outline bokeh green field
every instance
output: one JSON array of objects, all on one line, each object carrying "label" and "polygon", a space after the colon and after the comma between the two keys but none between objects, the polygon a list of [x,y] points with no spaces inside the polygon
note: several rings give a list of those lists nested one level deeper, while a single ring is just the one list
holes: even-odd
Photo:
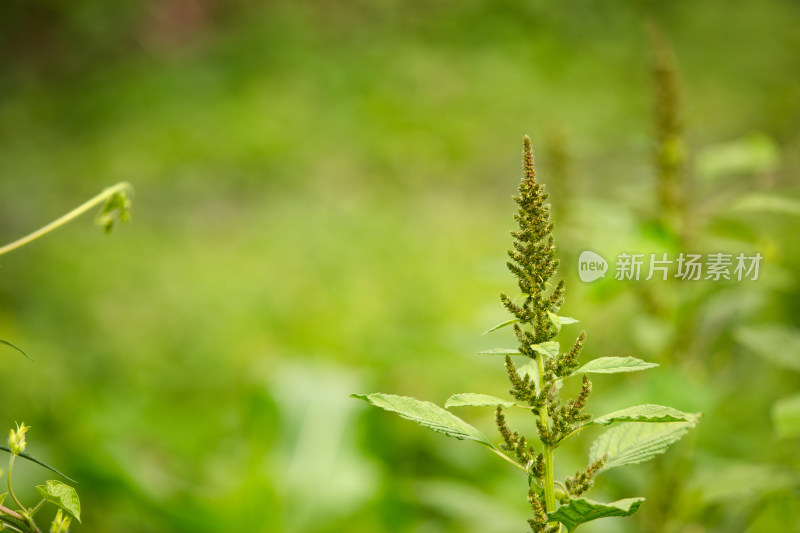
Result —
[{"label": "bokeh green field", "polygon": [[[564,314],[578,318],[588,334],[586,356],[633,355],[662,364],[648,373],[597,378],[588,410],[600,413],[639,403],[659,403],[705,414],[700,427],[656,462],[611,471],[598,479],[594,499],[648,496],[638,516],[585,525],[585,532],[770,533],[800,529],[800,424],[775,419],[775,405],[800,393],[800,351],[797,225],[800,219],[800,7],[796,2],[531,2],[251,1],[41,2],[0,5],[0,245],[33,230],[117,181],[130,181],[136,189],[133,222],[106,236],[87,217],[0,261],[0,336],[26,349],[34,364],[9,350],[0,352],[0,429],[22,420],[32,426],[29,451],[77,478],[86,532],[240,532],[504,532],[525,530],[526,480],[476,445],[452,441],[347,397],[352,392],[385,391],[443,403],[451,393],[473,391],[505,396],[503,363],[474,354],[512,341],[507,332],[481,337],[482,330],[506,318],[497,294],[514,289],[505,265],[524,133],[532,136],[539,175],[551,188],[567,298]],[[659,228],[653,149],[652,52],[644,24],[649,19],[667,36],[679,64],[688,157],[685,169],[692,251]],[[585,248],[612,258],[619,252],[759,251],[766,259],[755,282],[579,282],[574,259]],[[562,477],[583,466],[591,437],[559,451],[556,458]],[[41,483],[49,473],[25,463],[14,476],[20,489]],[[462,415],[489,433],[492,411],[469,407]],[[569,154],[568,172],[560,172],[552,151]]]}]

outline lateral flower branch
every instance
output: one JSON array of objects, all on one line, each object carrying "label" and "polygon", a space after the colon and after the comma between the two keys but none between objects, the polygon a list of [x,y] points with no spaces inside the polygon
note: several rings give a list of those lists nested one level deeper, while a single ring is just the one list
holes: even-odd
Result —
[{"label": "lateral flower branch", "polygon": [[[633,357],[599,357],[580,366],[579,360],[586,336],[582,331],[564,352],[556,339],[564,325],[576,323],[575,319],[557,315],[564,300],[564,281],[551,282],[558,268],[548,196],[543,185],[537,182],[530,139],[526,136],[523,143],[523,175],[515,201],[519,208],[514,216],[519,230],[512,231],[513,249],[508,251],[508,268],[517,279],[520,295],[513,298],[501,293],[501,302],[513,317],[489,329],[486,333],[511,326],[519,346],[513,349],[499,348],[479,353],[504,356],[511,400],[475,393],[462,393],[451,396],[443,407],[409,397],[380,393],[353,396],[452,437],[478,442],[527,474],[527,500],[534,515],[527,521],[532,533],[571,533],[581,524],[604,517],[633,515],[645,498],[628,498],[610,503],[601,503],[581,497],[593,487],[595,476],[611,468],[646,461],[663,452],[695,426],[700,416],[664,406],[647,404],[630,407],[594,418],[584,411],[593,386],[587,374],[633,372],[658,366]],[[589,426],[606,426],[616,425],[599,436],[591,446],[587,466],[561,482],[555,481],[554,450]],[[458,406],[495,406],[495,421],[501,440],[497,446],[480,431],[448,410]],[[511,429],[506,418],[507,409],[525,409],[535,417],[537,432],[534,440]],[[582,384],[575,398],[561,398],[561,385],[566,379],[581,376]]]}]

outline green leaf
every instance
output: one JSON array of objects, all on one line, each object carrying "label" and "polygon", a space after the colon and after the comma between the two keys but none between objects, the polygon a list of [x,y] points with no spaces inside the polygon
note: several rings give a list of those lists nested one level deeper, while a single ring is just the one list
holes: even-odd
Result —
[{"label": "green leaf", "polygon": [[560,346],[559,342],[555,341],[549,341],[538,344],[531,345],[531,348],[538,353],[539,353],[548,357],[554,357],[558,356]]},{"label": "green leaf", "polygon": [[[547,357],[554,357],[558,355],[560,347],[560,344],[556,341],[549,341],[538,344],[534,344],[530,347],[535,351]],[[523,355],[518,349],[512,348],[497,348],[495,349],[486,350],[478,352],[479,355]]]},{"label": "green leaf", "polygon": [[772,407],[771,413],[773,422],[777,435],[782,438],[800,437],[800,395],[779,399]]},{"label": "green leaf", "polygon": [[565,325],[577,323],[579,322],[578,320],[570,317],[559,316],[549,311],[547,313],[551,321],[555,326],[557,331],[560,331],[562,326]]},{"label": "green leaf", "polygon": [[538,364],[532,361],[521,365],[517,367],[517,371],[521,378],[527,376],[536,383],[537,389],[539,386],[539,379]]},{"label": "green leaf", "polygon": [[515,318],[513,318],[500,323],[490,328],[482,333],[481,335],[485,335],[499,329],[517,322],[519,322],[519,319]]},{"label": "green leaf", "polygon": [[739,327],[734,334],[735,339],[756,354],[779,366],[800,372],[800,330],[780,324],[765,324],[760,326],[746,327]]},{"label": "green leaf", "polygon": [[596,519],[608,517],[625,517],[633,515],[640,507],[645,498],[628,498],[609,503],[601,503],[586,499],[573,499],[553,512],[548,513],[549,518],[556,520],[565,525],[569,533],[573,532],[579,525]]},{"label": "green leaf", "polygon": [[623,421],[627,422],[665,422],[688,421],[696,421],[697,416],[693,414],[685,413],[670,407],[652,404],[644,404],[620,410],[598,417],[587,422],[586,425],[609,425],[615,422]]},{"label": "green leaf", "polygon": [[696,425],[696,420],[684,422],[642,423],[631,422],[622,424],[607,431],[595,440],[590,449],[590,463],[607,455],[607,461],[601,470],[606,470],[620,466],[644,462],[659,454],[664,453],[669,446],[684,436],[688,430]]},{"label": "green leaf", "polygon": [[763,463],[751,463],[722,459],[707,455],[696,469],[687,485],[688,492],[700,495],[700,501],[705,504],[727,503],[735,505],[756,500],[768,499],[768,495],[796,487],[800,478],[793,470],[775,464]]},{"label": "green leaf", "polygon": [[75,518],[80,523],[80,502],[77,493],[74,488],[59,481],[52,480],[48,480],[45,485],[40,485],[36,487],[40,494],[47,500],[53,503]]},{"label": "green leaf", "polygon": [[[524,514],[519,513],[511,501],[501,499],[483,487],[479,488],[471,484],[426,476],[412,481],[408,489],[413,494],[416,501],[425,502],[425,505],[446,516],[456,517],[461,522],[470,524],[470,530],[483,533],[499,533],[519,529],[519,522],[524,522]],[[373,533],[388,533],[391,529],[372,529]],[[421,533],[424,529],[416,529]]]},{"label": "green leaf", "polygon": [[579,320],[569,317],[553,315],[562,325],[567,325],[572,324],[579,323]]},{"label": "green leaf", "polygon": [[731,207],[732,210],[752,212],[770,213],[784,215],[793,215],[800,216],[800,201],[776,194],[752,193],[739,198]]},{"label": "green leaf", "polygon": [[778,165],[780,152],[778,146],[772,138],[760,132],[755,132],[740,138],[707,147],[698,153],[696,159],[696,166],[697,174],[702,178],[708,180],[715,180],[725,176],[740,175],[771,171]]},{"label": "green leaf", "polygon": [[[61,476],[70,481],[77,483],[76,481],[65,474],[43,462],[39,460],[27,453],[19,453],[19,457],[20,457],[37,464]],[[0,450],[11,453],[11,449],[0,444]]]},{"label": "green leaf", "polygon": [[476,393],[459,393],[451,396],[445,403],[445,408],[457,406],[489,406],[496,407],[497,405],[501,405],[507,408],[515,406],[515,402],[506,400],[488,395]]},{"label": "green leaf", "polygon": [[402,417],[420,424],[434,431],[462,440],[472,440],[493,448],[489,440],[477,429],[451,413],[435,404],[409,397],[379,393],[363,395],[352,394],[351,397],[365,400],[373,405],[398,414]]},{"label": "green leaf", "polygon": [[479,355],[522,355],[518,349],[508,348],[497,348],[495,349],[486,350],[478,352]]},{"label": "green leaf", "polygon": [[614,373],[631,372],[643,370],[659,366],[658,364],[646,362],[636,358],[628,356],[629,357],[601,357],[590,361],[573,373],[575,375],[585,373]]},{"label": "green leaf", "polygon": [[20,348],[16,346],[8,341],[1,339],[0,340],[0,344],[5,345],[17,351],[23,355],[27,358],[31,360],[33,360],[29,355]]}]

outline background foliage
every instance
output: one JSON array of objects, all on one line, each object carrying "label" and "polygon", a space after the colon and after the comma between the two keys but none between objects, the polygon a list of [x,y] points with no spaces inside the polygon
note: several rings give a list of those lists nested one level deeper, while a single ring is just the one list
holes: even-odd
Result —
[{"label": "background foliage", "polygon": [[[633,355],[663,363],[656,371],[619,380],[597,378],[589,410],[598,413],[645,401],[706,413],[694,434],[657,462],[609,474],[597,483],[598,497],[649,496],[636,518],[585,526],[590,531],[788,532],[800,522],[798,499],[798,385],[798,253],[794,232],[800,211],[800,54],[800,6],[790,0],[726,2],[463,2],[182,0],[139,2],[12,0],[0,6],[0,239],[7,242],[52,219],[115,181],[135,184],[134,222],[107,238],[79,223],[4,259],[0,273],[0,336],[24,348],[37,362],[3,352],[0,428],[23,420],[31,426],[32,453],[79,479],[86,532],[262,531],[267,532],[506,532],[525,526],[525,483],[496,459],[365,407],[347,394],[378,389],[443,402],[452,392],[478,390],[504,396],[503,366],[473,354],[498,343],[478,334],[505,317],[497,293],[514,285],[503,264],[519,171],[518,146],[525,132],[533,138],[540,178],[551,186],[568,303],[563,314],[581,319],[591,355]],[[574,254],[589,247],[611,258],[621,251],[685,251],[657,225],[650,45],[643,21],[655,21],[672,44],[680,69],[694,250],[759,251],[766,257],[761,280],[749,283],[602,282],[587,286],[576,279]],[[16,481],[31,488],[47,476],[32,465],[20,465]],[[558,457],[573,471],[584,464],[586,449],[567,448]],[[492,412],[475,409],[470,420],[489,432]],[[559,167],[557,153],[568,154],[568,170]]]}]

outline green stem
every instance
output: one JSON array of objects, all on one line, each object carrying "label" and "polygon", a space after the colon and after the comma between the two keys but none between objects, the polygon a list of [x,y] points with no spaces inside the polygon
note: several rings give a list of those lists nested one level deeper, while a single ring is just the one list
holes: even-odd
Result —
[{"label": "green stem", "polygon": [[[553,462],[553,449],[549,444],[545,444],[543,451],[545,475],[544,487],[546,511],[549,513],[556,510],[555,499]],[[549,429],[549,402],[545,400],[545,403],[539,414],[541,423],[544,427]],[[540,390],[545,390],[545,385],[543,381],[544,373],[544,366],[543,357],[540,353],[536,358],[538,367]]]},{"label": "green stem", "polygon": [[29,514],[32,518],[47,501],[46,499],[42,499],[37,505],[30,510]]},{"label": "green stem", "polygon": [[549,445],[545,445],[543,449],[545,473],[545,487],[544,485],[545,495],[546,510],[548,513],[555,511],[555,496],[554,483],[553,460],[553,450]]},{"label": "green stem", "polygon": [[13,454],[10,456],[7,477],[8,489],[8,493],[19,508],[20,512],[15,514],[14,518],[19,515],[21,521],[27,525],[32,531],[39,531],[36,527],[23,504],[19,500],[13,491],[12,484],[12,475],[13,467],[16,456],[17,455]]},{"label": "green stem", "polygon": [[12,453],[10,457],[7,476],[8,492],[12,499],[22,511],[25,507],[18,499],[13,491],[12,484],[12,474],[14,462],[16,455]]},{"label": "green stem", "polygon": [[558,447],[562,443],[567,440],[579,434],[586,426],[584,425],[585,426],[580,426],[576,428],[572,431],[560,439],[558,441],[554,446],[554,448]]},{"label": "green stem", "polygon": [[39,229],[19,239],[0,248],[0,256],[22,247],[40,238],[50,232],[68,223],[93,208],[101,204],[122,191],[132,191],[132,186],[126,182],[121,182],[105,190],[81,205],[61,217]]},{"label": "green stem", "polygon": [[516,467],[526,472],[527,474],[527,469],[521,465],[516,461],[499,450],[491,446],[489,449],[505,460],[512,464]]}]

